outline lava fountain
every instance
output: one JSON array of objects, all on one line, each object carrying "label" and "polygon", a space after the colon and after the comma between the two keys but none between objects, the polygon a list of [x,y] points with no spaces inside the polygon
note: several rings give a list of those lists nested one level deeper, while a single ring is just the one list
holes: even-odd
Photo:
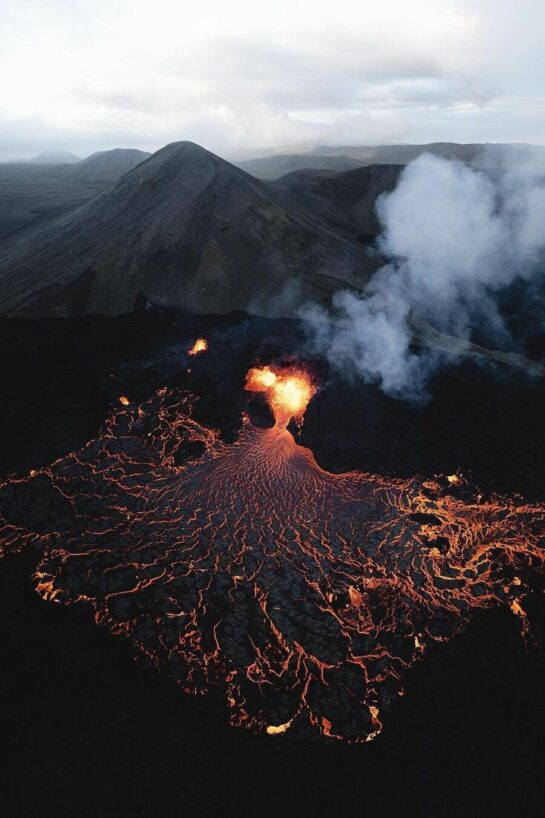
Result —
[{"label": "lava fountain", "polygon": [[292,417],[301,422],[305,411],[311,398],[315,395],[316,388],[309,374],[301,368],[274,369],[269,366],[250,369],[246,377],[245,389],[252,392],[264,393],[273,412],[277,426],[286,427]]},{"label": "lava fountain", "polygon": [[253,368],[246,379],[246,389],[265,393],[277,421],[272,429],[255,428],[246,417],[238,441],[228,444],[193,418],[193,397],[185,392],[164,389],[142,406],[126,405],[109,418],[97,439],[48,467],[0,484],[0,547],[4,552],[37,548],[36,590],[47,600],[91,605],[98,623],[131,640],[138,654],[167,670],[184,691],[200,694],[216,688],[233,725],[272,735],[319,736],[327,740],[367,741],[381,730],[380,712],[402,689],[403,674],[435,643],[449,639],[467,624],[475,610],[504,605],[520,620],[524,634],[530,633],[524,598],[541,580],[544,571],[545,507],[502,497],[482,498],[458,474],[455,482],[446,478],[401,480],[362,473],[331,474],[320,468],[310,450],[298,445],[286,426],[292,417],[300,419],[315,390],[312,379],[302,368]]},{"label": "lava fountain", "polygon": [[195,356],[204,352],[208,351],[208,342],[203,338],[198,338],[191,347],[187,350],[187,354],[191,356]]}]

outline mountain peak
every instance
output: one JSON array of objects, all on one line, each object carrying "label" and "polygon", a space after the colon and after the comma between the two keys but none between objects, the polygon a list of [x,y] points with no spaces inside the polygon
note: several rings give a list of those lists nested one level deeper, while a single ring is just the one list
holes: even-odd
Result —
[{"label": "mountain peak", "polygon": [[172,154],[177,153],[181,155],[207,155],[217,159],[217,156],[198,144],[188,140],[181,140],[169,143],[155,153],[154,156],[158,156],[164,154]]},{"label": "mountain peak", "polygon": [[177,141],[169,144],[157,151],[121,179],[119,183],[126,191],[143,186],[159,193],[167,188],[178,201],[181,196],[195,197],[198,193],[227,181],[237,185],[236,177],[247,177],[242,171],[209,151],[192,142],[186,141]]},{"label": "mountain peak", "polygon": [[160,168],[168,169],[172,172],[185,168],[189,169],[193,166],[203,167],[207,165],[211,166],[220,164],[227,165],[227,162],[204,148],[190,141],[178,141],[170,143],[152,154],[141,168],[142,173],[153,172]]}]

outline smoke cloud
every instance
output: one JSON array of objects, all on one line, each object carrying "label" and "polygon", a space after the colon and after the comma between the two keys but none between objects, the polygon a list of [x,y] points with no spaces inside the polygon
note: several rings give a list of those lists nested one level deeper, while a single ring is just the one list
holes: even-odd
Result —
[{"label": "smoke cloud", "polygon": [[377,382],[387,394],[415,401],[424,400],[427,381],[444,359],[445,352],[413,349],[414,326],[425,322],[438,331],[466,339],[474,338],[503,349],[512,349],[516,344],[499,307],[501,294],[514,282],[534,286],[543,268],[541,252],[545,246],[545,164],[541,155],[529,149],[504,154],[500,168],[488,173],[427,154],[421,156],[406,167],[395,190],[377,200],[377,213],[383,230],[377,244],[387,263],[373,276],[362,295],[346,290],[335,294],[331,313],[316,305],[308,305],[301,311],[314,347],[337,368],[370,382]]}]

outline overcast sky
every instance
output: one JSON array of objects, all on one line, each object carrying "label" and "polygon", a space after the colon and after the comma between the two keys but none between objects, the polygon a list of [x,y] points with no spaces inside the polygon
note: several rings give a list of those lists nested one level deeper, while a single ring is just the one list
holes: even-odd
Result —
[{"label": "overcast sky", "polygon": [[545,142],[545,1],[539,0],[315,0],[306,3],[295,0],[192,0],[0,0],[0,77],[0,159],[27,157],[43,150],[66,149],[83,156],[97,150],[120,146],[154,150],[171,140],[190,139],[227,156],[240,156],[253,149],[293,145],[450,141]]}]

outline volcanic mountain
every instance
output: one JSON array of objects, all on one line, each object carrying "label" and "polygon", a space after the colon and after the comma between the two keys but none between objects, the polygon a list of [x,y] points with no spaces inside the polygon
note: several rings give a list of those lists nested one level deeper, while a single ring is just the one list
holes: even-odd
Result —
[{"label": "volcanic mountain", "polygon": [[355,168],[361,167],[362,163],[358,160],[342,156],[323,156],[310,153],[306,154],[284,154],[268,157],[262,157],[237,163],[240,168],[260,179],[275,180],[289,173],[303,169],[309,169],[339,172]]},{"label": "volcanic mountain", "polygon": [[0,252],[0,299],[3,315],[37,317],[98,312],[118,314],[132,309],[139,294],[160,305],[183,307],[195,312],[220,313],[246,308],[257,298],[265,300],[282,292],[287,283],[297,282],[298,298],[327,300],[337,288],[348,285],[360,289],[381,263],[377,252],[357,242],[354,235],[341,228],[334,228],[293,195],[289,189],[266,184],[192,143],[181,142],[170,144],[130,171],[115,185],[75,211],[50,223],[30,238],[22,234],[5,242]]},{"label": "volcanic mountain", "polygon": [[66,179],[81,182],[114,182],[152,155],[147,152],[135,149],[116,148],[111,150],[97,152],[69,167],[64,170],[63,175]]},{"label": "volcanic mountain", "polygon": [[377,165],[359,167],[339,173],[309,169],[298,170],[288,174],[277,181],[278,186],[294,195],[310,209],[333,226],[338,225],[353,232],[361,241],[372,241],[380,231],[375,209],[376,202],[380,195],[392,191],[395,187],[403,169],[403,165]]}]

